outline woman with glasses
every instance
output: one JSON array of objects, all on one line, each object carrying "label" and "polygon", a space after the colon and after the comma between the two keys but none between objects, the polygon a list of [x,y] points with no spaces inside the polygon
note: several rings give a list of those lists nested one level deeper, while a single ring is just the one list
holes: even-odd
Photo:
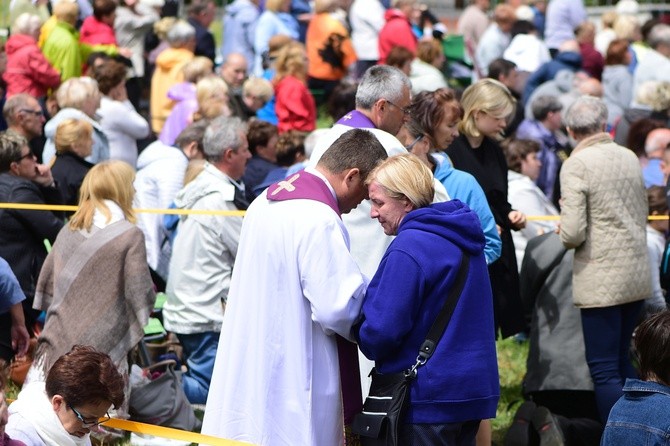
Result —
[{"label": "woman with glasses", "polygon": [[[155,301],[155,295],[146,259],[144,235],[136,226],[132,203],[134,195],[134,169],[125,162],[114,160],[100,163],[94,166],[85,177],[80,190],[79,208],[71,218],[67,226],[60,231],[40,273],[33,307],[46,312],[45,327],[39,336],[34,360],[25,382],[41,381],[49,372],[56,360],[75,344],[86,343],[107,354],[122,374],[128,375],[127,355],[141,340]],[[124,406],[119,414],[126,415]]]},{"label": "woman with glasses", "polygon": [[508,200],[507,165],[505,157],[498,142],[510,116],[515,111],[515,100],[508,89],[500,82],[490,79],[482,79],[465,90],[461,99],[464,116],[458,127],[460,134],[446,150],[455,168],[472,174],[477,180],[485,194],[502,240],[502,250],[501,257],[489,266],[489,270],[494,299],[494,305],[496,320],[496,334],[500,328],[503,337],[509,337],[525,330],[526,326],[519,293],[519,278],[511,230],[519,230],[525,227],[525,214],[513,209]]},{"label": "woman with glasses", "polygon": [[486,200],[486,196],[476,180],[472,175],[454,168],[449,158],[443,150],[451,144],[458,135],[457,127],[464,113],[450,88],[441,88],[434,91],[425,91],[414,96],[409,107],[409,118],[397,137],[406,145],[407,150],[419,157],[431,170],[436,178],[445,188],[450,198],[462,200],[478,215],[486,238],[485,255],[488,265],[500,257],[501,243],[493,216]]},{"label": "woman with glasses", "polygon": [[[18,209],[2,209],[0,213],[0,256],[8,262],[17,278],[26,297],[23,306],[27,326],[30,331],[39,313],[32,308],[33,298],[38,275],[47,253],[45,247],[44,240],[54,241],[63,224],[61,213]],[[12,131],[0,133],[0,202],[39,204],[62,204],[62,196],[54,181],[49,167],[38,163],[25,138]],[[0,359],[10,360],[14,354],[11,343],[11,317],[4,313],[0,318]]]},{"label": "woman with glasses", "polygon": [[108,412],[112,407],[118,408],[124,403],[124,380],[109,356],[88,346],[76,345],[55,361],[44,382],[34,382],[24,386],[17,399],[9,408],[9,419],[5,432],[14,440],[23,442],[27,446],[91,446],[89,434],[96,426],[110,419]]}]

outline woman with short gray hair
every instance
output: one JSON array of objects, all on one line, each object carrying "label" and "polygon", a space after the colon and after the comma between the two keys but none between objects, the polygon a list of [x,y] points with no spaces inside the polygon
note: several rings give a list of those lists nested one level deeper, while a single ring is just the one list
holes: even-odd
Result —
[{"label": "woman with short gray hair", "polygon": [[109,159],[110,153],[108,138],[97,119],[96,112],[100,105],[101,95],[96,81],[89,77],[78,77],[69,79],[61,85],[56,94],[59,110],[45,125],[44,132],[47,139],[42,156],[44,162],[48,164],[56,154],[55,141],[56,130],[59,124],[67,119],[77,119],[86,121],[94,128],[92,154],[85,159],[94,164]]}]

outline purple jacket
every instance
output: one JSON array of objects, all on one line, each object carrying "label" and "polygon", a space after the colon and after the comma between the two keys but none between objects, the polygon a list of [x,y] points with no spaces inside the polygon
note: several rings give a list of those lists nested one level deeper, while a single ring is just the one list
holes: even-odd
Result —
[{"label": "purple jacket", "polygon": [[182,82],[171,87],[168,92],[167,96],[174,101],[177,102],[167,119],[163,128],[159,136],[159,140],[165,144],[172,146],[179,135],[192,121],[192,116],[198,109],[198,104],[196,96],[196,89],[195,84],[187,82]]}]

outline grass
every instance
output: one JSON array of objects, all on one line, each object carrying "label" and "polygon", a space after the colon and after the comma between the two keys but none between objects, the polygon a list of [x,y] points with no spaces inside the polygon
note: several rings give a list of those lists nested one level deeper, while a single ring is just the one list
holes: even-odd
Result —
[{"label": "grass", "polygon": [[[528,343],[520,344],[511,339],[497,341],[498,365],[500,375],[501,397],[498,406],[496,419],[492,420],[493,443],[501,446],[506,432],[512,421],[515,411],[522,399],[521,385],[526,366],[526,359],[528,352]],[[9,382],[6,391],[7,398],[14,399],[18,393],[18,388]],[[124,440],[113,443],[103,443],[103,446],[130,446],[130,440]]]},{"label": "grass", "polygon": [[493,433],[492,438],[494,444],[501,445],[503,441],[505,434],[511,424],[515,412],[522,399],[522,382],[526,368],[526,360],[528,353],[528,342],[520,344],[511,338],[507,339],[497,341],[498,362],[498,366],[500,377],[501,395],[498,405],[496,418],[492,422],[492,427]]}]

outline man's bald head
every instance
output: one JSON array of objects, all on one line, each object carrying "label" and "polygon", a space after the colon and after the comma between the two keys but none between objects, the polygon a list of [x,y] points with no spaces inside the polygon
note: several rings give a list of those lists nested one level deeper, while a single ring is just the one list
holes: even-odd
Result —
[{"label": "man's bald head", "polygon": [[659,158],[663,156],[663,153],[670,143],[670,129],[666,128],[659,128],[651,131],[648,135],[645,141],[645,152],[649,158]]},{"label": "man's bald head", "polygon": [[224,62],[221,69],[221,76],[228,85],[233,88],[241,88],[247,76],[247,72],[248,62],[245,56],[239,53],[230,53]]}]

